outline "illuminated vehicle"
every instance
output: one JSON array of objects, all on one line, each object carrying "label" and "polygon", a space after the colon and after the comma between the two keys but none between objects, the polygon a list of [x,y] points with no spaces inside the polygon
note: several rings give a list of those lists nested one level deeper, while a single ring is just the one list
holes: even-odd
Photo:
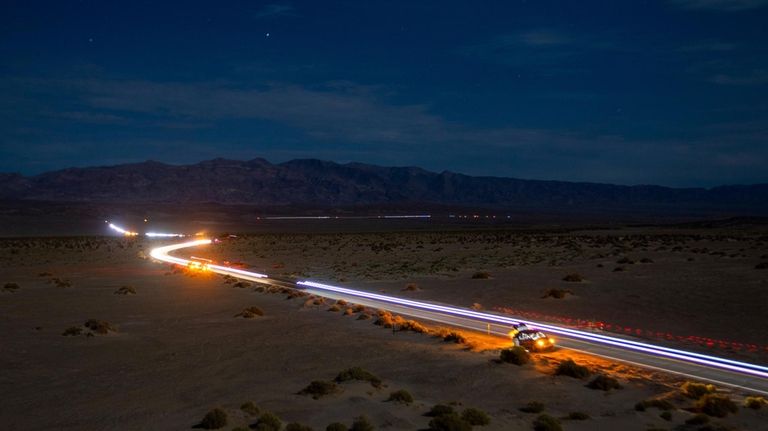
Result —
[{"label": "illuminated vehicle", "polygon": [[209,259],[202,258],[193,256],[191,256],[187,267],[192,270],[206,271],[209,270],[209,265],[213,263],[213,261]]},{"label": "illuminated vehicle", "polygon": [[525,324],[515,325],[513,330],[509,334],[515,346],[520,346],[531,352],[539,352],[553,350],[555,346],[555,342],[554,338],[548,336],[544,333],[538,330],[529,328]]}]

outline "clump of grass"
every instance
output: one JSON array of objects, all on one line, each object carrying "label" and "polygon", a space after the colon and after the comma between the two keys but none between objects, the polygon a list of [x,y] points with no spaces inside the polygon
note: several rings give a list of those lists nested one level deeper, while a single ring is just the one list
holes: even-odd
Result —
[{"label": "clump of grass", "polygon": [[431,431],[471,431],[473,426],[455,413],[449,414],[438,416],[430,420],[428,429]]},{"label": "clump of grass", "polygon": [[348,431],[348,427],[344,424],[342,423],[336,422],[328,425],[325,429],[325,431]]},{"label": "clump of grass", "polygon": [[623,267],[620,266],[613,268],[612,272],[623,272],[627,270]]},{"label": "clump of grass", "polygon": [[697,414],[692,417],[686,420],[684,424],[691,425],[701,425],[705,424],[709,422],[709,417],[703,414]]},{"label": "clump of grass", "polygon": [[502,362],[511,363],[517,365],[524,365],[530,361],[530,354],[526,350],[526,349],[520,346],[513,346],[513,347],[501,350],[500,355],[500,359]]},{"label": "clump of grass", "polygon": [[244,412],[251,416],[255,416],[259,414],[260,410],[253,401],[248,401],[242,404],[241,403],[240,409]]},{"label": "clump of grass", "polygon": [[53,283],[56,287],[63,288],[68,288],[72,286],[72,285],[71,281],[64,279],[59,278],[57,277],[53,277],[49,282]]},{"label": "clump of grass", "polygon": [[455,412],[452,406],[441,404],[435,404],[424,416],[432,417],[436,417],[455,413]]},{"label": "clump of grass", "polygon": [[394,324],[394,319],[391,313],[386,311],[380,311],[376,320],[374,323],[375,325],[382,326],[386,328],[392,328]]},{"label": "clump of grass", "polygon": [[356,380],[369,382],[373,387],[378,388],[382,386],[382,380],[368,371],[360,367],[352,367],[342,371],[335,377],[334,382],[341,383]]},{"label": "clump of grass", "polygon": [[553,288],[547,290],[542,297],[544,299],[548,298],[563,299],[568,294],[573,294],[573,291],[569,289],[563,289]]},{"label": "clump of grass", "polygon": [[344,310],[343,315],[348,316],[350,316],[354,314],[354,309],[350,307],[349,307]]},{"label": "clump of grass", "polygon": [[338,386],[333,382],[323,381],[319,381],[317,380],[312,382],[306,387],[297,393],[303,395],[310,395],[314,399],[318,399],[324,396],[332,394],[338,392],[339,390]]},{"label": "clump of grass", "polygon": [[310,427],[296,422],[292,422],[292,423],[287,424],[285,428],[285,431],[312,431],[314,430]]},{"label": "clump of grass", "polygon": [[710,384],[696,383],[698,382],[685,381],[681,386],[681,390],[682,394],[689,398],[697,400],[703,396],[707,394],[716,392],[716,387]]},{"label": "clump of grass", "polygon": [[634,264],[635,262],[629,258],[628,257],[624,257],[616,262],[619,264]]},{"label": "clump of grass", "polygon": [[674,406],[669,401],[660,399],[649,399],[638,402],[635,406],[635,410],[640,411],[645,411],[650,408],[655,408],[661,410],[673,410]]},{"label": "clump of grass", "polygon": [[473,279],[490,279],[491,276],[489,272],[485,271],[478,271],[474,273],[473,273],[471,277]]},{"label": "clump of grass", "polygon": [[601,390],[605,391],[609,391],[615,389],[622,389],[622,387],[618,380],[612,377],[600,374],[587,384],[586,386],[591,389]]},{"label": "clump of grass", "polygon": [[278,416],[272,413],[267,411],[262,413],[259,417],[257,421],[254,426],[255,430],[260,431],[280,431],[282,427],[282,422]]},{"label": "clump of grass", "polygon": [[205,415],[201,421],[199,426],[204,429],[218,429],[222,428],[227,425],[227,413],[223,409],[219,408],[214,408]]},{"label": "clump of grass", "polygon": [[570,412],[566,417],[565,415],[564,419],[569,420],[586,420],[590,419],[590,417],[587,413],[579,411],[574,411],[576,412]]},{"label": "clump of grass", "polygon": [[94,319],[88,319],[84,324],[84,326],[92,331],[92,332],[100,334],[107,334],[110,332],[115,332],[118,330],[108,322],[106,321]]},{"label": "clump of grass", "polygon": [[520,411],[527,413],[540,413],[544,410],[545,406],[544,404],[538,401],[531,401],[524,406],[519,408]]},{"label": "clump of grass", "polygon": [[413,396],[409,392],[405,390],[398,390],[390,393],[389,398],[386,400],[389,401],[406,404],[411,404],[414,400]]},{"label": "clump of grass", "polygon": [[126,295],[132,294],[136,294],[136,291],[134,287],[130,286],[122,286],[114,292],[115,294]]},{"label": "clump of grass", "polygon": [[399,331],[409,331],[423,334],[430,332],[425,326],[418,322],[414,320],[404,320],[399,323]]},{"label": "clump of grass", "polygon": [[697,401],[695,406],[698,410],[707,415],[721,418],[726,416],[730,413],[736,413],[738,409],[737,405],[732,400],[726,396],[709,393],[704,395]]},{"label": "clump of grass", "polygon": [[233,287],[238,288],[246,288],[251,287],[251,283],[243,281],[238,281],[233,284]]},{"label": "clump of grass", "polygon": [[5,291],[12,292],[12,293],[20,289],[20,285],[14,282],[4,283],[3,290]]},{"label": "clump of grass", "polygon": [[350,431],[374,431],[374,427],[366,416],[363,415],[356,417],[353,421]]},{"label": "clump of grass", "polygon": [[419,291],[420,289],[417,283],[409,283],[401,290],[406,291]]},{"label": "clump of grass", "polygon": [[451,342],[459,344],[463,344],[467,342],[467,339],[461,333],[454,331],[450,331],[443,335],[442,334],[443,341],[447,342]]},{"label": "clump of grass", "polygon": [[535,431],[562,431],[562,427],[558,419],[548,415],[544,414],[538,416],[533,423],[533,427]]},{"label": "clump of grass", "polygon": [[360,315],[359,313],[357,320],[369,320],[373,317],[370,314],[366,313],[361,313]]},{"label": "clump of grass", "polygon": [[332,312],[337,312],[341,311],[341,307],[339,305],[333,304],[335,305],[331,305],[327,310],[327,311]]},{"label": "clump of grass", "polygon": [[248,319],[259,317],[264,315],[264,312],[260,308],[255,306],[251,306],[246,308],[241,312],[235,315],[234,317],[240,317]]},{"label": "clump of grass", "polygon": [[570,273],[563,277],[562,280],[568,282],[581,282],[585,280],[583,276],[581,274],[577,273]]},{"label": "clump of grass", "polygon": [[756,410],[760,409],[764,406],[768,405],[768,400],[762,397],[758,396],[747,396],[744,401],[744,407]]},{"label": "clump of grass", "polygon": [[80,335],[83,331],[82,327],[77,326],[73,326],[66,329],[62,334],[64,336],[76,336]]},{"label": "clump of grass", "polygon": [[559,364],[555,371],[555,375],[567,376],[579,379],[584,379],[590,376],[591,373],[587,367],[580,365],[576,363],[573,360],[569,359],[564,361]]},{"label": "clump of grass", "polygon": [[473,426],[485,426],[490,424],[491,420],[487,413],[479,409],[470,407],[464,410],[461,415],[461,418],[466,422]]},{"label": "clump of grass", "polygon": [[672,412],[667,410],[660,413],[659,417],[667,421],[671,421],[672,419]]}]

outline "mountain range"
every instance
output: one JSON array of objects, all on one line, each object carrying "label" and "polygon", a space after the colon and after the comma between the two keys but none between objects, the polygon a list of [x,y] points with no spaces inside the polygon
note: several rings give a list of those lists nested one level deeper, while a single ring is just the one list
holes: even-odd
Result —
[{"label": "mountain range", "polygon": [[189,165],[171,165],[152,161],[104,167],[70,168],[32,176],[10,173],[0,173],[0,199],[7,200],[106,203],[207,203],[262,205],[266,206],[297,205],[325,207],[333,206],[421,204],[466,207],[543,209],[566,212],[570,209],[715,212],[724,214],[755,215],[768,215],[768,184],[722,186],[710,188],[676,188],[648,185],[627,186],[595,183],[531,180],[511,178],[471,176],[446,171],[437,173],[414,167],[384,167],[359,163],[340,164],[312,159],[303,159],[274,164],[261,158],[247,161],[216,159]]}]

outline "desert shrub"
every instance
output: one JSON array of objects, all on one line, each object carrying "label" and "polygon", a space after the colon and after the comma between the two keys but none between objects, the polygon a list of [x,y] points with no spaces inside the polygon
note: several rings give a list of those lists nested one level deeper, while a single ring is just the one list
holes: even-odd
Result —
[{"label": "desert shrub", "polygon": [[349,307],[344,310],[343,315],[348,316],[350,316],[354,314],[354,312],[353,308]]},{"label": "desert shrub", "polygon": [[710,393],[709,393],[702,396],[696,403],[696,408],[706,415],[717,417],[724,417],[731,413],[736,413],[738,409],[737,405],[728,397]]},{"label": "desert shrub", "polygon": [[378,315],[377,319],[374,323],[375,325],[382,326],[386,328],[392,328],[394,324],[394,320],[392,314],[388,312],[384,311],[380,311]]},{"label": "desert shrub", "polygon": [[559,420],[551,416],[544,414],[538,416],[535,421],[534,420],[533,425],[535,431],[562,431],[562,427],[560,424]]},{"label": "desert shrub", "polygon": [[71,281],[63,279],[56,277],[54,277],[49,281],[56,285],[56,287],[63,288],[68,288],[72,286],[72,285]]},{"label": "desert shrub", "polygon": [[556,375],[562,375],[571,377],[579,379],[583,379],[589,377],[591,373],[587,367],[577,364],[573,360],[569,359],[568,360],[561,362],[556,369],[555,372]]},{"label": "desert shrub", "polygon": [[635,262],[627,257],[624,257],[616,262],[619,264],[634,264]]},{"label": "desert shrub", "polygon": [[238,281],[233,284],[233,287],[240,288],[246,288],[251,287],[251,283],[243,281]]},{"label": "desert shrub", "polygon": [[409,392],[405,390],[398,390],[391,393],[387,401],[391,401],[400,403],[409,404],[413,402],[414,400],[413,396]]},{"label": "desert shrub", "polygon": [[551,297],[557,299],[562,299],[568,294],[573,294],[573,291],[572,291],[568,289],[561,289],[553,288],[547,290],[542,297],[543,298],[545,299]]},{"label": "desert shrub", "polygon": [[113,293],[118,294],[125,295],[132,294],[136,294],[136,291],[134,287],[130,286],[122,286]]},{"label": "desert shrub", "polygon": [[354,311],[359,313],[365,311],[365,306],[358,304],[353,306]]},{"label": "desert shrub", "polygon": [[314,430],[310,427],[299,423],[293,422],[294,423],[290,423],[285,427],[285,431],[312,431]]},{"label": "desert shrub", "polygon": [[254,402],[250,401],[249,401],[242,404],[241,403],[240,409],[244,412],[252,416],[254,416],[258,415],[260,410],[259,409]]},{"label": "desert shrub", "polygon": [[382,385],[381,379],[376,376],[368,371],[360,367],[352,367],[342,371],[338,374],[334,380],[338,383],[355,380],[369,382],[372,386],[377,388]]},{"label": "desert shrub", "polygon": [[348,431],[348,427],[344,424],[342,423],[336,422],[330,424],[326,427],[325,431]]},{"label": "desert shrub", "polygon": [[68,328],[61,334],[64,336],[77,336],[81,334],[83,330],[81,327],[77,326],[73,326],[73,327]]},{"label": "desert shrub", "polygon": [[367,320],[371,319],[372,316],[370,314],[366,313],[362,313],[358,316],[357,320]]},{"label": "desert shrub", "polygon": [[614,272],[622,272],[626,270],[624,267],[622,267],[618,266],[620,267],[616,267],[611,271]]},{"label": "desert shrub", "polygon": [[691,425],[700,425],[705,424],[709,422],[709,417],[703,414],[697,414],[692,417],[686,420],[684,424]]},{"label": "desert shrub", "polygon": [[232,431],[251,431],[250,428],[246,427],[245,427],[239,426],[241,427],[236,427],[231,430]]},{"label": "desert shrub", "polygon": [[337,312],[341,311],[341,307],[335,304],[331,306],[330,306],[327,311],[332,312]]},{"label": "desert shrub", "polygon": [[246,308],[241,312],[235,315],[234,317],[242,317],[248,319],[253,318],[264,315],[264,313],[260,308],[255,306],[251,306]]},{"label": "desert shrub", "polygon": [[650,408],[656,408],[662,410],[673,410],[674,406],[670,402],[666,400],[656,399],[648,399],[637,403],[635,406],[635,410],[640,411],[644,411]]},{"label": "desert shrub", "polygon": [[13,292],[19,289],[21,289],[20,288],[19,284],[12,282],[8,282],[10,283],[5,283],[3,287],[3,290],[11,292]]},{"label": "desert shrub", "polygon": [[374,431],[375,429],[366,416],[362,415],[355,418],[349,431]]},{"label": "desert shrub", "polygon": [[580,282],[584,281],[584,277],[581,274],[577,273],[570,273],[572,274],[568,274],[562,278],[563,281],[570,282]]},{"label": "desert shrub", "polygon": [[768,262],[761,262],[755,266],[755,269],[768,269]]},{"label": "desert shrub", "polygon": [[513,346],[513,347],[501,350],[500,355],[500,359],[502,362],[511,363],[517,365],[524,365],[530,361],[530,354],[526,350],[526,349],[520,346]]},{"label": "desert shrub", "polygon": [[116,328],[112,326],[109,322],[101,320],[94,319],[90,319],[85,322],[84,326],[94,332],[100,334],[106,334],[112,331],[112,332],[116,331]]},{"label": "desert shrub", "polygon": [[487,413],[481,410],[471,407],[464,410],[461,415],[461,418],[468,423],[473,426],[484,426],[490,424],[490,418]]},{"label": "desert shrub", "polygon": [[278,416],[270,412],[263,412],[259,417],[255,425],[255,429],[258,431],[279,431],[282,427],[282,422]]},{"label": "desert shrub", "polygon": [[451,342],[459,344],[462,344],[467,342],[466,338],[462,334],[455,331],[451,331],[449,332],[443,336],[443,341],[447,342]]},{"label": "desert shrub", "polygon": [[483,305],[479,303],[473,303],[470,308],[478,311],[483,310]]},{"label": "desert shrub", "polygon": [[401,290],[406,291],[416,291],[420,290],[420,289],[416,283],[409,283]]},{"label": "desert shrub", "polygon": [[579,411],[575,411],[577,412],[571,412],[563,419],[572,420],[585,420],[590,419],[590,418],[589,414]]},{"label": "desert shrub", "polygon": [[399,323],[399,331],[409,331],[419,333],[427,333],[430,331],[425,326],[418,322],[414,320],[405,320]]},{"label": "desert shrub", "polygon": [[642,263],[648,264],[649,263],[654,263],[654,261],[650,258],[649,258],[645,257],[647,258],[643,258],[639,261]]},{"label": "desert shrub", "polygon": [[215,408],[208,412],[203,418],[200,423],[200,427],[204,429],[219,429],[227,425],[227,415],[225,411],[219,408]]},{"label": "desert shrub", "polygon": [[622,387],[618,380],[609,376],[604,375],[600,374],[591,381],[586,385],[589,388],[599,390],[608,391],[614,389],[622,389]]},{"label": "desert shrub", "polygon": [[531,401],[524,406],[519,408],[520,411],[527,413],[540,413],[544,410],[545,406],[544,404],[538,401]]},{"label": "desert shrub", "polygon": [[660,413],[659,417],[667,421],[671,421],[672,419],[672,415],[671,411],[667,410],[666,411],[662,411],[662,413]]},{"label": "desert shrub", "polygon": [[349,303],[346,300],[340,299],[336,301],[336,304],[342,307],[346,306]]},{"label": "desert shrub", "polygon": [[431,410],[424,415],[430,417],[435,417],[455,413],[455,412],[452,406],[441,404],[436,404],[430,409]]},{"label": "desert shrub", "polygon": [[473,273],[471,277],[473,279],[489,279],[490,277],[490,273],[486,271],[478,271],[474,273]]},{"label": "desert shrub", "polygon": [[744,401],[744,406],[751,409],[757,410],[762,408],[763,406],[768,405],[768,400],[762,397],[758,396],[747,396]]},{"label": "desert shrub", "polygon": [[472,425],[454,413],[449,414],[438,416],[430,420],[428,429],[432,431],[472,431]]},{"label": "desert shrub", "polygon": [[332,394],[338,391],[339,389],[336,384],[332,382],[322,381],[316,381],[311,382],[308,386],[301,390],[298,394],[303,395],[310,395],[314,399],[318,399],[323,396]]},{"label": "desert shrub", "polygon": [[685,381],[681,386],[681,392],[687,397],[693,399],[699,399],[704,395],[709,393],[713,393],[716,391],[716,387],[714,385]]}]

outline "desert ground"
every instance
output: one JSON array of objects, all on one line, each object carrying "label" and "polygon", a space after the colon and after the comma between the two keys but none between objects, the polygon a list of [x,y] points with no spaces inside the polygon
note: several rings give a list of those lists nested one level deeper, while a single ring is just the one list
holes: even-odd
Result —
[{"label": "desert ground", "polygon": [[[565,351],[531,355],[531,362],[520,366],[497,360],[507,341],[464,332],[457,343],[436,335],[451,330],[427,326],[428,332],[394,331],[378,324],[377,310],[360,310],[278,290],[271,293],[247,283],[237,284],[209,274],[189,273],[147,259],[149,249],[165,242],[105,237],[13,238],[0,240],[0,368],[0,389],[5,395],[0,411],[7,430],[194,429],[211,409],[220,408],[227,414],[227,425],[220,429],[257,428],[264,411],[273,412],[284,424],[299,423],[319,431],[335,421],[349,425],[361,414],[377,429],[406,430],[428,429],[433,418],[426,415],[435,404],[447,404],[459,414],[470,407],[485,411],[491,423],[473,427],[484,430],[530,430],[542,414],[557,420],[565,430],[625,430],[768,429],[768,405],[758,409],[743,407],[748,394],[717,387],[717,393],[732,400],[739,408],[723,417],[699,413],[697,395],[687,396],[681,379]],[[665,228],[428,230],[392,232],[264,233],[246,234],[200,251],[201,255],[221,261],[239,262],[272,275],[301,277],[421,299],[525,315],[620,332],[630,328],[636,337],[761,363],[768,362],[765,310],[768,294],[768,228]],[[554,373],[567,358],[587,367],[591,375],[579,378]],[[358,366],[376,377],[375,381],[334,381],[339,372]],[[621,389],[603,390],[586,387],[597,376],[607,376],[619,382]],[[323,390],[300,393],[315,380]],[[394,396],[404,390],[413,398]]]}]

